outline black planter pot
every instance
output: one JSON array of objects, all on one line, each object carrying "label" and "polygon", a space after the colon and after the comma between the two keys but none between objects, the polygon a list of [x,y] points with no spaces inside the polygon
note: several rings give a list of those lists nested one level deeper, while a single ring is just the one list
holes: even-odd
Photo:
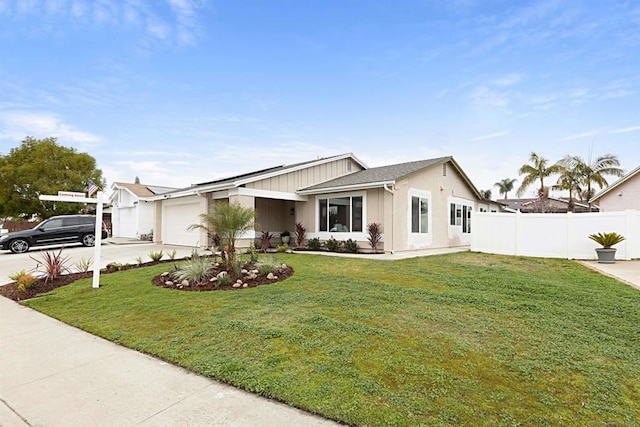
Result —
[{"label": "black planter pot", "polygon": [[598,263],[612,264],[615,263],[615,254],[617,249],[615,248],[597,248],[594,250],[596,250],[598,257]]}]

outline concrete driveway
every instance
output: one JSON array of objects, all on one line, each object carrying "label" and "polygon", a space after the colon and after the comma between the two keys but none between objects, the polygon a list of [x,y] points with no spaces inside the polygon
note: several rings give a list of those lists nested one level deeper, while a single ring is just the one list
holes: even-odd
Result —
[{"label": "concrete driveway", "polygon": [[[180,258],[191,255],[192,248],[181,246],[172,246],[155,244],[150,242],[141,242],[133,240],[106,239],[101,246],[101,257],[100,264],[101,268],[112,262],[123,263],[135,263],[137,257],[141,256],[144,262],[150,261],[148,253],[162,250],[166,255],[175,249],[177,257]],[[60,247],[52,247],[33,248],[25,254],[14,254],[9,251],[0,251],[0,285],[11,282],[8,276],[25,269],[27,272],[35,270],[37,264],[36,260],[42,260],[41,252],[46,250],[58,252]],[[93,259],[94,253],[94,248],[75,244],[64,247],[62,254],[68,257],[70,267],[82,259]]]}]

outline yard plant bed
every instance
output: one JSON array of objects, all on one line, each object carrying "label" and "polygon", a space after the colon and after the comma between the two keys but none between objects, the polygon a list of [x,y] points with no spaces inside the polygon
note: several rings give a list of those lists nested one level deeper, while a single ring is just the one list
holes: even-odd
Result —
[{"label": "yard plant bed", "polygon": [[240,292],[180,292],[151,285],[151,280],[167,270],[163,264],[105,275],[99,289],[91,289],[89,277],[22,304],[112,341],[158,357],[201,374],[347,424],[367,426],[464,425],[637,425],[640,418],[640,291],[570,261],[487,255],[467,252],[390,262],[303,254],[278,254],[279,261],[295,268],[295,275],[275,286],[260,286]]}]

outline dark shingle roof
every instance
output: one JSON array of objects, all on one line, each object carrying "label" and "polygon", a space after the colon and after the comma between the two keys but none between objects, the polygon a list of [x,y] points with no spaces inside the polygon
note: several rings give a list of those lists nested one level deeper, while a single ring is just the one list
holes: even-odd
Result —
[{"label": "dark shingle roof", "polygon": [[301,191],[310,191],[341,187],[346,187],[377,183],[394,181],[434,165],[451,159],[451,157],[443,157],[439,158],[416,161],[367,169],[348,175],[302,189]]}]

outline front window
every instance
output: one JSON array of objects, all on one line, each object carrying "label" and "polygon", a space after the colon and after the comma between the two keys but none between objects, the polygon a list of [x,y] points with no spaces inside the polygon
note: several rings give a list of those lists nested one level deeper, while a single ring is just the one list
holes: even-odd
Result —
[{"label": "front window", "polygon": [[319,231],[340,232],[361,232],[363,229],[363,196],[344,196],[346,197],[326,198],[319,199]]},{"label": "front window", "polygon": [[460,204],[450,203],[450,225],[455,226],[462,226],[462,233],[471,233],[471,218],[472,206]]}]

